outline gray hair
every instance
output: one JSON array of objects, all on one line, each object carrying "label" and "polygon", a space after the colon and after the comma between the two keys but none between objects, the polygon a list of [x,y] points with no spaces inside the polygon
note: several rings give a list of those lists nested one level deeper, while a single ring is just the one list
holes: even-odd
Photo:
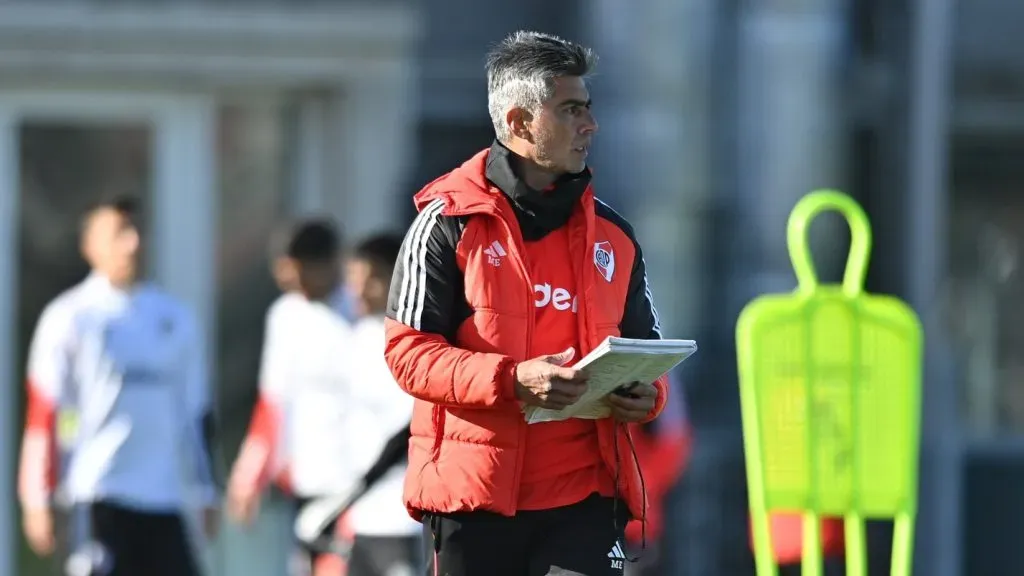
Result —
[{"label": "gray hair", "polygon": [[561,77],[587,77],[596,64],[597,56],[591,49],[562,39],[556,36],[530,31],[517,31],[503,40],[488,54],[486,65],[488,85],[488,110],[499,142],[507,143],[511,136],[506,123],[507,110],[518,107],[533,111],[554,95],[555,79]]}]

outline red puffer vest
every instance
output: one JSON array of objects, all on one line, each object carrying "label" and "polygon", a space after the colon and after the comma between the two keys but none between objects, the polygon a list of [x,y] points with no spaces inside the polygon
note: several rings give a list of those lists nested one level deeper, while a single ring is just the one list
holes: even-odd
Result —
[{"label": "red puffer vest", "polygon": [[[387,325],[386,359],[400,386],[417,398],[412,424],[405,501],[414,518],[422,513],[485,510],[511,516],[516,512],[527,425],[512,391],[512,366],[528,358],[535,314],[534,290],[523,259],[523,242],[511,207],[503,194],[485,179],[486,150],[450,173],[429,184],[415,198],[419,210],[440,197],[446,203],[442,214],[469,217],[457,248],[457,261],[464,276],[465,297],[473,313],[458,329],[454,347],[439,335],[424,333],[390,319]],[[634,241],[618,226],[595,215],[593,192],[588,188],[569,221],[570,252],[578,290],[577,316],[582,357],[608,337],[618,335],[635,253]],[[606,466],[618,479],[618,490],[635,518],[644,518],[646,504],[638,465],[632,455],[627,429],[608,418],[597,422],[599,446]],[[614,254],[616,273],[607,281],[594,263],[597,246]],[[666,403],[666,384],[659,380],[657,405],[648,418],[652,420]],[[497,266],[486,251],[497,241],[505,252]]]}]

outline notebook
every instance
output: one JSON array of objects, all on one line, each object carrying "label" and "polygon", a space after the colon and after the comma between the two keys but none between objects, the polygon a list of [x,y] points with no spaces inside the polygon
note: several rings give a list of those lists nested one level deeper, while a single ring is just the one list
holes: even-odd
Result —
[{"label": "notebook", "polygon": [[576,369],[585,369],[589,376],[587,390],[576,403],[560,410],[555,410],[531,406],[524,407],[524,412],[527,422],[532,423],[564,420],[569,418],[596,419],[608,417],[611,412],[603,398],[621,386],[634,382],[653,383],[697,351],[696,341],[675,339],[659,340],[649,340],[614,337],[608,337],[596,348],[572,367]]}]

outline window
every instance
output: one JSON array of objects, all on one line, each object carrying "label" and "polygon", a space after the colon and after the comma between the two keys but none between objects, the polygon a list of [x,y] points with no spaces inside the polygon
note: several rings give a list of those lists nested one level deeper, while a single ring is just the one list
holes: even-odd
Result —
[{"label": "window", "polygon": [[227,101],[218,108],[217,143],[220,200],[219,213],[217,307],[218,393],[219,417],[222,427],[219,445],[226,465],[230,466],[247,427],[255,400],[265,312],[278,293],[269,273],[268,258],[268,240],[273,229],[287,212],[288,194],[286,187],[288,166],[287,147],[288,118],[285,102],[276,98],[254,97]]},{"label": "window", "polygon": [[948,243],[950,280],[946,290],[946,318],[957,354],[958,380],[964,383],[961,403],[968,430],[975,435],[1024,432],[1024,274],[1020,269],[1020,251],[1024,243],[1024,181],[1024,134],[960,134],[953,138],[952,155],[950,230]]}]

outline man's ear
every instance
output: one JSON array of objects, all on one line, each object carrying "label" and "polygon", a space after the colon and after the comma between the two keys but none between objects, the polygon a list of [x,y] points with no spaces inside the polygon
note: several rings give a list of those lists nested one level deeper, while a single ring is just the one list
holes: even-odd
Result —
[{"label": "man's ear", "polygon": [[283,257],[279,257],[274,260],[272,264],[271,271],[275,281],[279,284],[293,289],[294,285],[297,281],[297,276],[298,272],[296,264],[291,258]]},{"label": "man's ear", "polygon": [[512,135],[518,138],[532,142],[533,138],[530,128],[530,124],[533,118],[532,114],[523,108],[515,107],[506,112],[506,122]]},{"label": "man's ear", "polygon": [[89,214],[82,222],[79,228],[78,243],[79,254],[87,263],[92,264],[91,257],[90,234],[94,214]]},{"label": "man's ear", "polygon": [[87,263],[91,263],[91,256],[89,248],[86,239],[83,234],[79,241],[79,253],[83,260],[87,262]]},{"label": "man's ear", "polygon": [[367,296],[373,299],[381,299],[387,297],[389,289],[389,282],[385,281],[380,278],[372,277],[367,280],[366,288]]}]

